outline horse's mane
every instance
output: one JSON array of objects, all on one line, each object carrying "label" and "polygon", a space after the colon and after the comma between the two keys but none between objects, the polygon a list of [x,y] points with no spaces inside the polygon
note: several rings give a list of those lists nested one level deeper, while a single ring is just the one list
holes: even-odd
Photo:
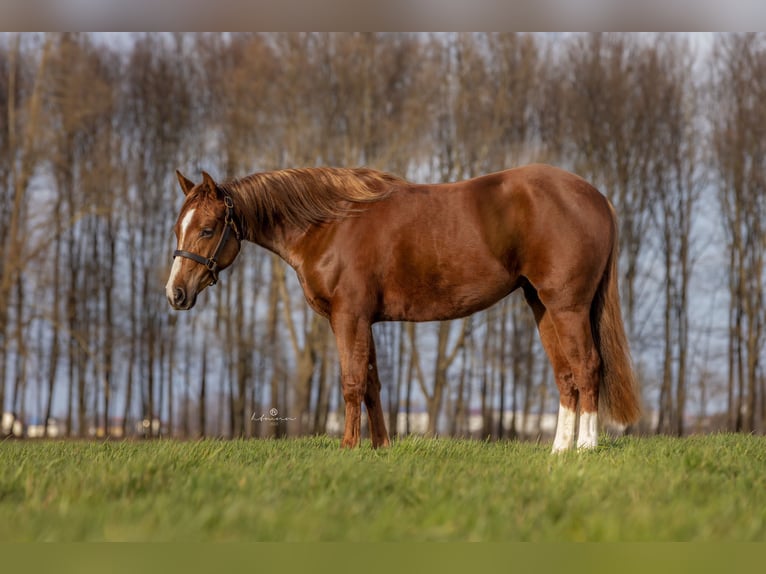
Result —
[{"label": "horse's mane", "polygon": [[249,220],[253,220],[253,224],[271,226],[278,220],[302,229],[310,225],[344,217],[360,210],[363,204],[382,200],[389,196],[395,189],[407,183],[404,179],[384,172],[366,168],[341,168],[320,167],[312,168],[288,169],[257,173],[218,185],[232,195],[245,225],[249,227]]}]

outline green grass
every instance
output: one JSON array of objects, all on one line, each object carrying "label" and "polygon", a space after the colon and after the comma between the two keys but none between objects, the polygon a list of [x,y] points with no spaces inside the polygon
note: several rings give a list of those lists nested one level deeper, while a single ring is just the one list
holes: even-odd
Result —
[{"label": "green grass", "polygon": [[317,438],[278,441],[32,442],[0,442],[0,541],[19,540],[79,541],[84,540],[439,541],[766,540],[766,438],[740,435],[715,435],[682,439],[664,437],[605,439],[596,451],[550,456],[549,445],[411,438],[396,442],[391,449],[374,451],[366,440],[362,449],[341,452],[337,439]]}]

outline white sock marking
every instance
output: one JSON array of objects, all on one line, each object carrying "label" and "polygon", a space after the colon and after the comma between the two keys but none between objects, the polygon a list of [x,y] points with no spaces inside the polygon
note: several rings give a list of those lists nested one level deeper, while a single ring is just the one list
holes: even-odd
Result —
[{"label": "white sock marking", "polygon": [[596,448],[598,441],[598,433],[597,412],[581,412],[580,417],[577,444],[577,449],[585,449]]},{"label": "white sock marking", "polygon": [[574,440],[576,416],[576,411],[567,408],[560,404],[556,432],[552,450],[554,453],[568,450],[573,447]]}]

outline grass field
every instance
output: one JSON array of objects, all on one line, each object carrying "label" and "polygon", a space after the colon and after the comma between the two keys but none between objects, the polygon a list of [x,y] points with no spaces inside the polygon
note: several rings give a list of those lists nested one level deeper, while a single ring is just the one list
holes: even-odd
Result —
[{"label": "grass field", "polygon": [[317,438],[278,441],[30,442],[7,441],[0,444],[0,541],[31,540],[72,541],[123,540],[352,541],[443,541],[766,540],[766,438],[740,435],[717,435],[684,439],[662,437],[605,439],[595,452],[550,456],[549,445],[408,438],[397,442],[389,450],[373,451],[367,442],[355,451],[340,451],[337,439]]}]

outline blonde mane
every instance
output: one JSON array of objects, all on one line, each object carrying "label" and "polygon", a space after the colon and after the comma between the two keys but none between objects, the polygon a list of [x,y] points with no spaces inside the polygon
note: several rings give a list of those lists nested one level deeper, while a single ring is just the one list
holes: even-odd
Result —
[{"label": "blonde mane", "polygon": [[[288,169],[254,174],[218,185],[232,195],[245,227],[251,228],[256,225],[272,227],[278,220],[301,229],[311,225],[348,216],[363,209],[363,204],[382,200],[389,196],[396,188],[408,184],[405,180],[387,173],[365,168],[350,169],[321,167],[313,168]],[[248,236],[250,229],[245,229]]]}]

